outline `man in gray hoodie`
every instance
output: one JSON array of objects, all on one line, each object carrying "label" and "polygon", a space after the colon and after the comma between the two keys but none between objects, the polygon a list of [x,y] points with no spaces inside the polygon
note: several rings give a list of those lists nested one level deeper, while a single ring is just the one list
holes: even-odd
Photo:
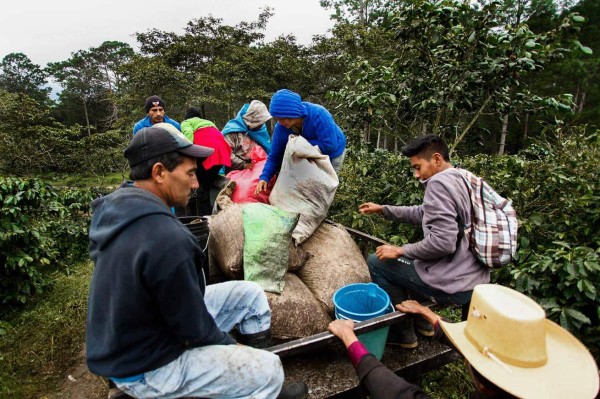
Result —
[{"label": "man in gray hoodie", "polygon": [[[424,238],[420,241],[402,246],[384,245],[377,248],[375,253],[369,256],[368,264],[372,280],[380,286],[389,294],[394,305],[411,298],[423,301],[431,301],[445,305],[463,305],[470,301],[473,289],[476,285],[490,282],[490,271],[479,262],[469,248],[468,238],[464,235],[462,226],[469,225],[471,205],[468,192],[462,177],[450,162],[448,145],[436,135],[424,135],[412,141],[403,148],[402,153],[409,158],[415,176],[425,187],[423,205],[407,206],[379,205],[370,202],[361,204],[358,210],[363,214],[382,214],[384,218],[400,222],[422,225]],[[417,344],[413,319],[405,318],[392,333],[391,341],[405,348],[415,348]],[[427,323],[421,324],[417,318],[417,331],[428,336],[434,335]]]},{"label": "man in gray hoodie", "polygon": [[264,292],[258,284],[245,281],[230,281],[206,286],[203,269],[206,259],[194,236],[171,212],[170,207],[186,207],[192,189],[197,189],[196,160],[205,158],[213,153],[213,149],[192,144],[179,132],[154,126],[142,129],[136,134],[124,152],[130,166],[132,183],[126,183],[110,194],[92,202],[93,215],[90,230],[90,255],[95,265],[90,288],[86,335],[86,352],[88,368],[95,374],[109,378],[117,387],[112,390],[109,397],[159,398],[203,397],[209,398],[305,399],[309,390],[303,382],[283,385],[284,375],[280,359],[272,353],[238,344],[228,332],[237,328],[240,341],[248,345],[263,346],[269,343],[271,312]]}]

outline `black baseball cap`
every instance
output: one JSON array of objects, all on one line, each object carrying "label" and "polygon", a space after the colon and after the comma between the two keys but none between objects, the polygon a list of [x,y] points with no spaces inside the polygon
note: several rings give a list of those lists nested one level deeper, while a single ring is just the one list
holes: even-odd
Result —
[{"label": "black baseball cap", "polygon": [[130,143],[125,150],[124,155],[129,162],[130,167],[136,166],[142,162],[160,155],[172,152],[177,152],[195,158],[205,158],[211,155],[215,149],[192,144],[186,137],[173,126],[172,129],[152,126],[141,129],[134,136]]}]

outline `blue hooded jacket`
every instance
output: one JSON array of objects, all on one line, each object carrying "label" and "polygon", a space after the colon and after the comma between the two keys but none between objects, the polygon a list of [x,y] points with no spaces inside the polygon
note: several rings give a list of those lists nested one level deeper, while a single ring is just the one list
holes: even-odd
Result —
[{"label": "blue hooded jacket", "polygon": [[[152,124],[149,116],[146,116],[146,117],[137,122],[134,126],[133,131],[133,135],[134,135],[140,130],[143,128],[152,126]],[[174,126],[179,130],[181,130],[180,124],[176,121],[170,118],[166,115],[164,115],[163,120],[163,122],[168,123]]]},{"label": "blue hooded jacket", "polygon": [[121,188],[109,195],[92,202],[93,217],[90,228],[90,255],[95,264],[90,290],[86,334],[86,351],[88,368],[95,374],[107,377],[122,378],[132,377],[162,367],[179,357],[186,349],[205,345],[236,344],[231,337],[219,329],[204,303],[205,283],[202,267],[206,259],[194,236],[171,212],[164,202],[147,190],[129,186]]},{"label": "blue hooded jacket", "polygon": [[249,129],[242,117],[246,114],[250,104],[246,103],[242,107],[235,118],[230,120],[224,127],[222,130],[223,135],[226,135],[230,133],[245,133],[263,148],[268,155],[271,150],[271,140],[265,123],[258,128],[253,130]]},{"label": "blue hooded jacket", "polygon": [[[285,89],[277,92],[272,98],[269,112],[275,117],[303,118],[302,130],[300,135],[313,145],[317,145],[322,153],[333,159],[341,155],[346,147],[346,136],[335,122],[332,115],[323,106],[307,102],[302,102],[298,94]],[[281,169],[282,162],[289,135],[298,134],[278,123],[274,129],[271,151],[259,180],[268,181]]]}]

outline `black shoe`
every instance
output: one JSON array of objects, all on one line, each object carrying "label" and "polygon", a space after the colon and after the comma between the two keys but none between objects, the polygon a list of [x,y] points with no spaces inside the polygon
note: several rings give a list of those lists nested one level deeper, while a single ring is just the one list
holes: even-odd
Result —
[{"label": "black shoe", "polygon": [[278,396],[277,395],[277,399],[305,399],[308,395],[308,389],[307,385],[303,382],[291,382],[293,383],[284,384]]},{"label": "black shoe", "polygon": [[435,333],[433,326],[426,320],[421,317],[416,317],[415,322],[415,328],[417,332],[424,336],[428,337],[432,337],[436,334]]},{"label": "black shoe", "polygon": [[396,325],[391,326],[388,335],[387,344],[392,345],[396,345],[408,349],[412,349],[418,347],[418,340],[414,328],[413,319],[407,317]]},{"label": "black shoe", "polygon": [[254,334],[238,334],[238,339],[240,343],[255,348],[259,349],[263,349],[268,348],[272,346],[272,342],[271,331],[270,329]]}]

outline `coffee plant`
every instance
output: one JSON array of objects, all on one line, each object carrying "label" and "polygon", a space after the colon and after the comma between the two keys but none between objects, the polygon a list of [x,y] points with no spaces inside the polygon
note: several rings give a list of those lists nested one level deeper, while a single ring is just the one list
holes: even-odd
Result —
[{"label": "coffee plant", "polygon": [[89,223],[89,203],[93,196],[91,190],[65,189],[57,189],[38,179],[26,179],[11,177],[0,177],[0,304],[25,303],[29,298],[43,289],[50,282],[50,272],[58,270],[68,270],[70,264],[87,256],[87,227]]}]

